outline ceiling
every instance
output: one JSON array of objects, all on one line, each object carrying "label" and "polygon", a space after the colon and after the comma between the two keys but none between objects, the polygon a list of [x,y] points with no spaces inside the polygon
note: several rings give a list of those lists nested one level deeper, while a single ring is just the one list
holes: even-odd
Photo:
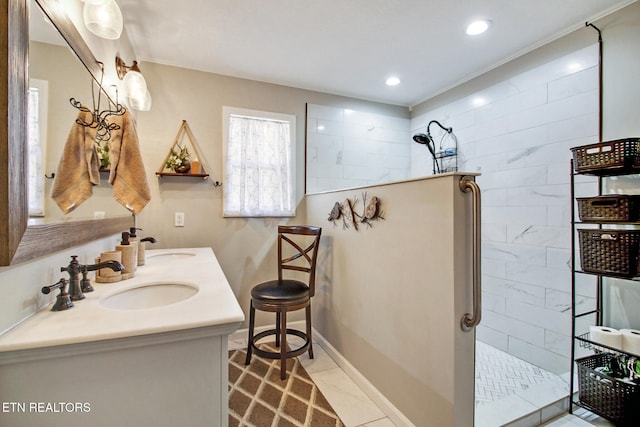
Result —
[{"label": "ceiling", "polygon": [[[585,27],[585,23],[612,12],[636,0],[298,0],[164,0],[117,0],[124,16],[125,28],[140,62],[147,61],[404,106],[412,106],[576,29]],[[473,38],[465,34],[466,26],[476,18],[490,18],[494,24],[487,33]],[[399,77],[402,83],[392,87],[385,86],[385,79],[392,75]]]}]

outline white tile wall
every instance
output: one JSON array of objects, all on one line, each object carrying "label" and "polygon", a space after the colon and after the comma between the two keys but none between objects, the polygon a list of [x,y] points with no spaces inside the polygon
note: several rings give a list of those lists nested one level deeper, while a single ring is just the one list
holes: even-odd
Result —
[{"label": "white tile wall", "polygon": [[411,155],[410,119],[406,119],[333,107],[309,104],[307,118],[307,192],[311,193],[369,185],[409,178]]},{"label": "white tile wall", "polygon": [[[597,142],[598,106],[597,46],[593,45],[440,107],[413,119],[411,123],[412,133],[421,132],[430,120],[438,120],[447,126],[452,126],[458,138],[461,170],[482,172],[477,181],[482,190],[483,292],[484,316],[478,331],[479,339],[555,373],[569,371],[571,278],[570,267],[570,189],[569,182],[571,147]],[[426,150],[412,146],[412,176],[429,175],[431,167]],[[593,195],[593,180],[585,179],[581,191]],[[593,296],[586,295],[579,298],[579,305],[593,305]],[[477,102],[482,97],[484,104]]]}]

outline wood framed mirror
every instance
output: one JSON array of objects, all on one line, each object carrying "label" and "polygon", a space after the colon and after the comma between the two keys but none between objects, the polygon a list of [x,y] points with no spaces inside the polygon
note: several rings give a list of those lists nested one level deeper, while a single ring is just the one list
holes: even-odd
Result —
[{"label": "wood framed mirror", "polygon": [[[2,69],[6,71],[5,78],[0,79],[1,114],[0,149],[0,197],[2,201],[0,208],[0,266],[16,264],[117,233],[134,225],[134,220],[132,215],[100,219],[66,221],[33,225],[28,224],[27,179],[27,152],[26,148],[27,128],[28,47],[29,39],[29,0],[0,0],[3,9],[0,13],[0,56],[2,60]],[[101,69],[98,62],[72,22],[57,5],[57,0],[37,0],[38,4],[94,78]]]}]

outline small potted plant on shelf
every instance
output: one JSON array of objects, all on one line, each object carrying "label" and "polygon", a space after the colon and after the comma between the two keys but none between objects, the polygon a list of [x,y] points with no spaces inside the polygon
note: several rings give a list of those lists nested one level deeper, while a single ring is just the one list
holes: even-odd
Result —
[{"label": "small potted plant on shelf", "polygon": [[171,153],[166,161],[165,168],[173,171],[177,173],[188,173],[191,168],[190,158],[190,154],[187,147],[181,147],[177,146],[178,150],[177,151],[175,146],[171,149]]},{"label": "small potted plant on shelf", "polygon": [[109,171],[110,167],[110,161],[109,154],[110,146],[108,141],[101,144],[97,144],[96,149],[98,156],[100,164],[99,169],[101,171]]}]

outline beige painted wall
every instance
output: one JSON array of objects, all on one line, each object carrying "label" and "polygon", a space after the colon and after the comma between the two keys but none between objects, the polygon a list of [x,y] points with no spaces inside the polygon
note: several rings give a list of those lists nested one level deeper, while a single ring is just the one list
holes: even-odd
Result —
[{"label": "beige painted wall", "polygon": [[[138,112],[138,131],[148,177],[154,196],[138,220],[142,236],[154,236],[160,240],[155,248],[209,246],[214,249],[243,307],[248,307],[248,292],[253,283],[271,277],[275,272],[275,227],[281,221],[274,219],[222,219],[221,189],[213,186],[212,181],[221,180],[222,105],[295,114],[297,118],[297,200],[302,200],[304,184],[304,127],[306,103],[336,105],[408,118],[408,109],[315,92],[154,64],[140,64],[154,98],[154,106],[150,112]],[[81,262],[90,262],[99,252],[113,247],[117,240],[113,237],[41,259],[11,267],[0,267],[0,290],[6,291],[0,309],[0,332],[31,315],[50,300],[39,294],[42,285],[57,281],[60,266],[67,264],[69,255],[79,253]],[[62,147],[76,114],[68,99],[71,95],[90,103],[89,87],[90,78],[74,69],[74,59],[65,48],[40,45],[34,49],[50,51],[40,60],[34,60],[34,77],[64,82],[65,90],[53,89],[50,97],[52,153],[48,162],[47,172],[54,170],[59,158],[55,151]],[[199,145],[203,161],[211,174],[211,180],[168,178],[157,179],[155,175],[166,155],[183,119],[188,121]],[[113,202],[111,187],[101,184],[90,199],[72,214],[80,216],[92,216],[94,210],[111,210],[107,206],[113,206],[122,214],[118,204]],[[173,228],[173,215],[175,211],[185,212],[186,227]],[[95,52],[97,57],[108,55],[109,46]],[[53,206],[49,209],[53,216],[62,217],[62,212]],[[58,65],[44,74],[48,61],[53,61]],[[17,284],[21,287],[17,293],[11,288]],[[48,182],[47,193],[51,190]]]},{"label": "beige painted wall", "polygon": [[[141,236],[153,236],[159,240],[155,248],[209,246],[213,248],[245,312],[249,305],[249,290],[254,283],[272,277],[275,273],[275,231],[277,224],[289,221],[283,219],[243,219],[222,217],[222,188],[213,186],[213,181],[222,181],[222,106],[228,106],[296,115],[296,150],[297,154],[296,171],[297,200],[302,201],[304,185],[305,104],[338,105],[363,111],[384,112],[393,116],[408,117],[408,109],[242,79],[150,63],[141,63],[141,68],[153,97],[152,111],[138,113],[138,134],[152,192],[152,200],[138,217],[138,226],[142,228]],[[156,178],[155,172],[160,169],[177,133],[182,120],[187,120],[196,140],[202,161],[211,177],[208,181],[197,178],[168,177]],[[185,212],[185,227],[174,227],[174,212]],[[296,223],[304,220],[297,216],[289,222]]]},{"label": "beige painted wall", "polygon": [[[306,222],[324,227],[317,277],[317,293],[312,303],[315,317],[314,327],[416,426],[471,426],[473,411],[473,388],[474,332],[463,332],[460,327],[460,318],[471,309],[471,195],[462,193],[459,187],[460,175],[440,175],[421,180],[308,196],[304,200]],[[327,214],[336,202],[344,202],[346,198],[359,198],[354,211],[363,213],[363,192],[381,199],[385,219],[375,222],[371,228],[361,224],[357,232],[354,228],[344,229],[341,222],[335,225],[327,221]]]}]

